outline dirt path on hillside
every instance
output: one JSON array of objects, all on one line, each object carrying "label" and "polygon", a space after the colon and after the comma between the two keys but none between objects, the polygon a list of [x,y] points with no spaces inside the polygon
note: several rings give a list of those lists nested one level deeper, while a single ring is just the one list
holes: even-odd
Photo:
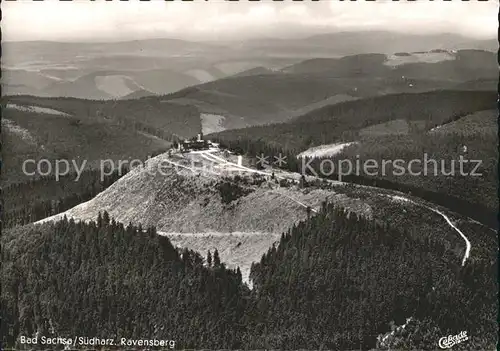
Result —
[{"label": "dirt path on hillside", "polygon": [[235,232],[227,233],[217,232],[197,233],[172,233],[158,232],[159,235],[167,236],[175,247],[186,248],[199,252],[202,257],[206,258],[209,250],[213,253],[217,248],[222,263],[232,269],[240,268],[242,275],[243,281],[251,285],[249,278],[251,265],[255,262],[259,262],[263,254],[275,243],[279,242],[280,234],[268,233]]}]

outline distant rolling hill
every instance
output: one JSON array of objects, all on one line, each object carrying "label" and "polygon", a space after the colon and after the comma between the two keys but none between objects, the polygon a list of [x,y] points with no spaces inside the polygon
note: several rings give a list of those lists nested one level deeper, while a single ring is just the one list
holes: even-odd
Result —
[{"label": "distant rolling hill", "polygon": [[[161,39],[149,39],[114,42],[70,42],[36,41],[4,42],[3,63],[8,66],[15,65],[20,65],[24,62],[24,66],[49,66],[53,67],[62,66],[63,63],[70,64],[76,67],[89,66],[86,61],[94,62],[93,59],[99,58],[103,60],[107,58],[112,61],[113,57],[135,57],[137,62],[142,57],[146,59],[151,58],[167,58],[177,55],[183,56],[201,51],[207,54],[213,54],[222,48],[218,45],[175,39],[163,38]],[[115,69],[123,68],[115,65]]]},{"label": "distant rolling hill", "polygon": [[92,99],[105,99],[122,98],[135,92],[141,91],[143,96],[149,95],[145,92],[150,91],[150,95],[171,93],[187,86],[198,84],[199,80],[189,75],[173,71],[156,69],[157,70],[131,71],[105,71],[88,74],[78,78],[73,81],[60,81],[54,82],[39,91],[39,95],[46,96],[74,97]]},{"label": "distant rolling hill", "polygon": [[[264,38],[232,41],[202,42],[164,38],[105,43],[77,43],[42,41],[14,42],[4,42],[3,47],[2,68],[16,72],[5,77],[2,82],[8,94],[30,94],[44,96],[68,96],[106,99],[126,96],[127,92],[123,91],[121,95],[97,88],[87,79],[100,72],[100,76],[107,76],[102,72],[117,71],[136,83],[132,91],[143,89],[159,94],[167,93],[196,84],[212,81],[237,74],[246,75],[265,74],[313,58],[338,59],[345,56],[358,55],[360,59],[366,60],[365,54],[378,53],[386,55],[402,53],[428,52],[435,49],[446,51],[467,49],[495,51],[498,45],[495,40],[479,40],[451,34],[417,35],[378,31],[362,32],[329,33],[291,39]],[[344,60],[348,72],[353,58]],[[139,78],[144,75],[137,71],[150,72],[148,77]],[[308,68],[305,73],[313,73]],[[321,64],[316,68],[321,70]]]},{"label": "distant rolling hill", "polygon": [[17,69],[7,69],[3,68],[1,80],[2,86],[2,95],[25,94],[29,94],[38,95],[45,88],[53,84],[60,79],[56,77],[52,78],[49,76],[36,72]]},{"label": "distant rolling hill", "polygon": [[295,56],[304,59],[311,58],[311,52],[316,57],[328,57],[332,58],[359,54],[378,53],[391,54],[399,52],[425,52],[437,49],[447,50],[474,49],[496,52],[499,46],[496,38],[480,40],[450,33],[444,33],[421,35],[383,31],[359,31],[355,32],[343,31],[345,32],[325,33],[291,39],[262,38],[241,42],[232,42],[226,43],[236,48],[243,48],[256,53],[278,56]]},{"label": "distant rolling hill", "polygon": [[276,70],[269,69],[265,67],[259,66],[260,67],[251,68],[251,69],[240,72],[234,75],[234,77],[252,76],[256,75],[273,74],[274,74],[278,71]]},{"label": "distant rolling hill", "polygon": [[4,71],[8,72],[2,79],[4,90],[7,94],[33,95],[53,97],[65,96],[94,99],[106,99],[119,98],[139,90],[146,90],[158,94],[169,93],[193,85],[222,78],[258,66],[275,68],[297,62],[296,58],[280,58],[261,56],[244,49],[235,52],[233,47],[214,43],[195,42],[176,39],[148,39],[119,42],[103,43],[75,43],[42,41],[20,42],[4,42],[2,64]]},{"label": "distant rolling hill", "polygon": [[441,50],[433,50],[425,52],[401,52],[389,55],[379,54],[361,54],[336,58],[317,58],[308,60],[286,67],[282,71],[287,73],[306,74],[319,74],[337,77],[375,77],[398,78],[403,77],[407,79],[445,81],[462,82],[481,79],[492,79],[498,72],[498,65],[495,59],[496,55],[492,52],[481,50],[455,50],[451,51]]},{"label": "distant rolling hill", "polygon": [[232,128],[287,120],[294,116],[296,110],[304,108],[308,105],[322,101],[338,94],[347,95],[353,94],[358,95],[354,90],[355,86],[362,83],[351,80],[347,81],[340,79],[297,75],[280,73],[276,74],[257,75],[227,78],[185,89],[163,97],[164,101],[175,103],[196,105],[202,112],[218,114],[226,117],[225,128]]},{"label": "distant rolling hill", "polygon": [[269,123],[286,121],[306,111],[337,101],[342,101],[398,92],[417,92],[450,87],[452,83],[437,81],[415,80],[410,83],[406,80],[401,78],[382,78],[360,77],[346,78],[329,77],[321,75],[278,73],[272,74],[227,78],[185,89],[163,97],[164,101],[197,106],[202,112],[218,114],[226,116],[225,125],[228,129]]},{"label": "distant rolling hill", "polygon": [[474,90],[475,81],[493,80],[498,71],[494,53],[478,50],[460,50],[456,51],[434,50],[429,52],[407,53],[400,52],[394,55],[376,54],[361,54],[337,58],[317,58],[303,61],[276,71],[258,68],[230,77],[188,88],[166,96],[164,100],[177,103],[196,105],[202,112],[223,115],[225,119],[224,126],[228,129],[277,122],[282,122],[320,107],[346,100],[398,93],[415,93],[441,89]]},{"label": "distant rolling hill", "polygon": [[368,76],[387,75],[388,67],[384,66],[384,62],[388,59],[385,54],[377,54],[363,54],[346,56],[339,58],[315,58],[298,63],[284,68],[282,71],[286,73],[305,74],[328,74],[329,76],[344,77],[353,77],[363,75]]},{"label": "distant rolling hill", "polygon": [[150,91],[145,90],[141,89],[128,94],[120,98],[123,99],[140,99],[138,98],[148,97],[156,95]]}]

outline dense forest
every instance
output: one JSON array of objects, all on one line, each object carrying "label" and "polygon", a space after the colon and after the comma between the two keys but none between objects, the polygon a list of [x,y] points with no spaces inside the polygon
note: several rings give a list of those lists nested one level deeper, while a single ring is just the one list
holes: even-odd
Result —
[{"label": "dense forest", "polygon": [[[282,165],[272,164],[273,167],[282,168],[294,172],[319,176],[328,179],[336,180],[341,179],[346,182],[394,190],[413,195],[442,206],[460,214],[474,219],[492,228],[497,228],[498,224],[497,215],[497,203],[494,199],[497,187],[496,168],[496,150],[491,154],[491,158],[486,161],[478,172],[483,172],[483,177],[467,177],[459,176],[451,178],[446,176],[438,177],[420,177],[408,176],[404,177],[390,176],[389,172],[385,175],[380,174],[373,176],[352,173],[348,175],[339,176],[338,172],[326,175],[321,174],[319,165],[324,159],[337,160],[337,158],[323,158],[299,160],[294,153],[275,145],[270,145],[260,140],[239,139],[230,141],[221,140],[222,145],[240,154],[244,154],[253,158],[254,166],[258,168],[262,165],[256,163],[255,156],[264,155],[269,156],[269,160],[273,160],[280,154],[286,158],[287,163]],[[482,143],[480,139],[471,139],[473,143],[491,149],[497,144],[491,143]],[[436,145],[434,151],[442,153],[444,160],[446,148]],[[314,169],[317,173],[311,174],[308,167]],[[369,150],[375,152],[380,145]],[[390,159],[390,154],[386,155],[383,159]],[[396,158],[404,158],[400,153]],[[381,147],[385,152],[389,149]],[[409,146],[405,142],[404,147]]]},{"label": "dense forest", "polygon": [[[170,142],[158,137],[168,137],[167,133],[162,134],[148,127],[132,125],[128,126],[121,125],[117,122],[103,119],[82,119],[75,117],[71,117],[8,109],[3,114],[2,126],[3,146],[3,156],[2,185],[6,185],[30,180],[34,178],[23,171],[23,163],[27,160],[39,161],[45,159],[53,163],[57,160],[66,160],[71,163],[76,162],[79,167],[85,163],[86,169],[99,167],[102,160],[122,160],[145,159],[149,156],[165,150],[169,147]],[[43,172],[48,171],[44,167]]]},{"label": "dense forest", "polygon": [[[71,173],[57,178],[53,175],[36,177],[25,181],[7,185],[2,189],[3,203],[3,226],[7,228],[31,223],[65,211],[91,199],[128,173],[130,169],[129,164],[124,163],[118,168],[111,170],[107,165],[101,169],[90,168],[83,170],[81,174]],[[147,157],[155,157],[166,150],[158,150]]]},{"label": "dense forest", "polygon": [[206,266],[202,257],[194,252],[186,250],[180,252],[175,249],[167,238],[157,235],[154,230],[116,223],[105,213],[94,222],[85,224],[66,220],[46,225],[14,228],[4,236],[2,248],[3,267],[2,272],[2,337],[4,346],[15,346],[18,335],[50,335],[70,337],[77,335],[107,338],[154,338],[166,340],[175,340],[179,348],[205,347],[210,348],[240,348],[243,330],[240,324],[244,312],[248,288],[241,283],[241,272],[227,269],[215,259],[211,267]]},{"label": "dense forest", "polygon": [[[64,211],[90,199],[110,185],[128,170],[124,163],[121,170],[115,169],[111,175],[106,169],[101,180],[101,167],[110,165],[102,160],[114,161],[113,168],[118,168],[116,161],[127,162],[134,160],[144,160],[166,151],[170,144],[169,140],[177,140],[178,136],[164,128],[166,123],[175,130],[175,120],[186,119],[180,124],[191,123],[188,128],[200,128],[199,115],[196,110],[167,104],[152,106],[144,111],[144,118],[139,118],[139,109],[145,106],[144,102],[91,101],[69,98],[40,98],[29,96],[13,96],[2,99],[2,105],[16,104],[24,109],[8,108],[3,109],[3,116],[8,122],[2,121],[3,148],[2,171],[2,191],[4,204],[3,219],[4,227],[27,224]],[[53,172],[45,166],[38,171],[29,176],[23,169],[23,163],[27,160],[49,160]],[[77,167],[82,167],[78,180],[72,166],[67,170],[63,165],[62,170],[70,172],[66,175],[57,178],[54,172],[55,160],[64,160]],[[33,170],[34,166],[26,168],[29,173]]]},{"label": "dense forest", "polygon": [[[251,274],[254,284],[253,293],[257,298],[248,313],[254,313],[251,324],[256,328],[252,334],[256,340],[266,340],[270,346],[285,349],[307,348],[312,349],[367,349],[375,346],[377,336],[387,329],[390,320],[401,325],[409,316],[421,320],[428,319],[446,335],[453,330],[468,330],[475,335],[481,336],[475,345],[467,344],[467,349],[486,349],[496,337],[496,289],[490,288],[496,285],[496,264],[488,260],[461,269],[457,264],[457,257],[446,249],[437,237],[429,236],[423,241],[412,240],[403,229],[397,229],[378,225],[353,215],[347,216],[343,210],[327,205],[322,209],[321,213],[300,224],[283,235],[279,245],[271,248],[253,268]],[[420,340],[412,340],[414,349],[434,349],[436,340],[424,338]]]},{"label": "dense forest", "polygon": [[109,175],[105,175],[102,180],[100,170],[85,170],[80,176],[78,182],[74,182],[75,176],[72,174],[56,180],[54,176],[47,176],[21,183],[13,184],[4,188],[2,192],[5,205],[3,215],[3,224],[4,228],[28,224],[65,211],[83,202],[88,201],[107,188],[122,176],[128,172],[128,167],[123,167],[123,170],[116,170]]},{"label": "dense forest", "polygon": [[445,247],[438,236],[429,236],[417,242],[400,229],[379,225],[326,203],[319,213],[289,230],[252,268],[253,290],[242,283],[241,272],[225,268],[216,251],[204,257],[192,251],[175,249],[167,238],[157,235],[154,230],[117,223],[105,212],[95,222],[79,223],[65,219],[55,223],[19,227],[8,230],[2,238],[3,281],[2,298],[2,337],[5,346],[15,346],[19,335],[48,335],[71,337],[76,334],[102,337],[155,338],[176,340],[176,348],[231,349],[367,349],[382,345],[379,336],[391,331],[391,325],[404,323],[408,317],[420,327],[416,335],[397,335],[397,344],[408,348],[435,349],[437,337],[465,329],[475,338],[466,345],[467,349],[487,349],[496,344],[496,266],[488,259],[476,260],[462,268],[459,257]]},{"label": "dense forest", "polygon": [[310,147],[337,142],[357,140],[362,129],[372,125],[401,119],[407,121],[414,131],[427,131],[434,127],[454,120],[473,112],[490,109],[496,109],[497,92],[490,91],[448,91],[444,90],[421,93],[404,93],[373,97],[330,105],[320,108],[294,119],[288,123],[281,123],[224,131],[214,134],[215,138],[226,141],[242,139],[258,140],[298,153]]},{"label": "dense forest", "polygon": [[[294,172],[307,172],[310,166],[321,177],[319,165],[326,160],[331,161],[337,166],[340,161],[351,161],[351,165],[363,165],[365,161],[371,160],[379,165],[379,171],[372,175],[364,173],[363,169],[354,170],[343,169],[342,181],[390,189],[412,194],[477,220],[493,228],[497,227],[498,201],[497,197],[498,163],[498,137],[496,131],[496,116],[491,110],[464,116],[458,115],[448,119],[449,124],[437,131],[429,134],[426,130],[412,132],[408,134],[397,134],[363,137],[334,156],[311,159],[296,159],[298,151],[260,137],[253,139],[247,136],[227,133],[215,134],[216,138],[222,145],[256,160],[256,156],[265,155],[271,160],[280,154],[286,156],[287,163],[281,167]],[[401,175],[392,165],[381,167],[385,160],[402,160],[406,166],[412,160],[420,160],[420,163],[414,163],[411,168],[412,174],[408,171]],[[469,174],[473,171],[481,176],[460,175],[459,157],[468,160],[480,160],[481,164],[475,169],[476,162],[465,163],[462,171]],[[424,171],[424,154],[429,159],[435,160],[435,165],[430,161],[427,175],[414,175]],[[332,179],[339,180],[339,169],[332,174],[323,176]],[[302,134],[307,135],[310,131],[305,127]]]},{"label": "dense forest", "polygon": [[[455,210],[463,207],[466,212],[476,206],[478,212],[490,213],[491,218],[488,225],[496,227],[490,223],[497,223],[496,214],[498,210],[498,138],[496,130],[492,128],[488,133],[453,130],[449,132],[419,134],[408,136],[388,136],[362,140],[359,145],[353,145],[343,150],[332,158],[336,165],[341,160],[349,160],[354,164],[357,159],[363,164],[366,160],[374,160],[380,165],[386,160],[404,159],[409,170],[402,174],[391,164],[387,166],[385,174],[379,173],[374,176],[363,174],[364,178],[371,178],[380,186],[391,183],[400,184],[401,190],[405,192],[410,191],[414,194],[437,193],[450,198],[450,201],[436,201],[444,206]],[[461,157],[466,161],[463,165],[461,174],[459,161]],[[490,117],[483,119],[483,125],[488,125]],[[408,165],[410,160],[419,160],[419,162]],[[491,120],[497,118],[491,114]],[[453,199],[457,199],[458,203],[453,203]],[[435,199],[440,196],[431,196]]]}]

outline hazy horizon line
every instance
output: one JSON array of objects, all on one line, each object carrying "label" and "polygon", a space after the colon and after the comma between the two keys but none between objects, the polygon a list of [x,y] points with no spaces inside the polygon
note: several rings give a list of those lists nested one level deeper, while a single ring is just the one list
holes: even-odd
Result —
[{"label": "hazy horizon line", "polygon": [[[348,30],[330,31],[311,33],[305,33],[294,35],[285,36],[261,35],[252,36],[241,38],[218,38],[222,42],[241,42],[259,40],[300,40],[325,35],[329,35],[353,33],[365,33],[369,34],[380,33],[390,33],[404,36],[419,37],[428,37],[450,35],[476,41],[485,41],[498,39],[497,35],[486,37],[469,36],[463,34],[446,31],[435,33],[411,33],[395,30],[372,30],[363,29],[359,30]],[[197,43],[211,43],[219,41],[215,38],[194,38],[194,36],[163,36],[153,37],[145,36],[141,38],[133,38],[129,39],[117,38],[114,40],[110,38],[99,40],[77,38],[73,39],[45,39],[11,40],[2,40],[2,43],[51,43],[74,44],[123,43],[139,41],[168,40],[173,40]]]}]

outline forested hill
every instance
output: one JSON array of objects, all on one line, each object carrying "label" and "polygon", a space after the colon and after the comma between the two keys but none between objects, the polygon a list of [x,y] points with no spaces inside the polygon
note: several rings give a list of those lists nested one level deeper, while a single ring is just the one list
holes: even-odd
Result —
[{"label": "forested hill", "polygon": [[496,108],[497,93],[492,91],[452,91],[443,90],[431,92],[394,94],[338,103],[320,108],[297,118],[288,123],[282,123],[238,129],[224,131],[214,134],[216,138],[227,141],[239,139],[260,140],[273,145],[277,145],[297,153],[313,146],[332,143],[344,140],[349,141],[359,138],[360,130],[366,127],[396,120],[403,120],[412,122],[412,126],[415,131],[427,131],[434,127],[451,121],[461,116],[478,111]]},{"label": "forested hill", "polygon": [[162,101],[154,96],[137,99],[117,100],[91,100],[63,97],[48,98],[24,95],[8,96],[2,98],[2,104],[14,104],[22,107],[33,108],[45,108],[63,112],[69,117],[73,117],[82,120],[80,122],[93,121],[118,124],[126,127],[145,132],[167,139],[173,135],[188,137],[196,135],[201,128],[199,112],[195,107],[176,104]]},{"label": "forested hill", "polygon": [[[498,188],[498,150],[496,92],[480,91],[438,91],[418,94],[398,94],[341,103],[322,108],[298,118],[292,122],[220,132],[212,136],[234,149],[251,157],[262,154],[272,157],[281,153],[287,155],[287,168],[293,171],[301,171],[298,167],[302,162],[296,160],[297,155],[302,151],[315,146],[350,142],[350,146],[334,156],[323,156],[313,161],[310,166],[317,171],[322,159],[327,158],[331,161],[351,160],[352,164],[375,160],[380,166],[384,161],[402,159],[408,164],[412,160],[424,160],[425,154],[447,171],[418,176],[423,170],[424,164],[414,164],[410,172],[397,175],[390,166],[385,172],[378,172],[374,175],[365,174],[343,178],[347,181],[387,188],[413,194],[461,213],[494,228],[497,224],[498,201],[495,195]],[[459,169],[460,156],[468,160],[482,160],[477,172],[480,176],[463,176]],[[471,161],[465,171],[472,172]],[[331,178],[339,179],[335,173]],[[465,145],[468,152],[462,152]]]},{"label": "forested hill", "polygon": [[327,121],[335,121],[339,118],[347,120],[353,118],[358,119],[362,118],[365,126],[390,120],[401,118],[414,121],[423,120],[430,124],[438,124],[449,118],[480,110],[491,108],[494,104],[494,91],[460,91],[442,90],[415,94],[409,93],[394,94],[378,97],[373,97],[355,101],[351,101],[324,107],[305,115],[296,118],[294,122],[305,123]]},{"label": "forested hill", "polygon": [[[161,103],[158,99],[148,98],[135,100],[109,101],[86,100],[73,98],[42,98],[30,96],[2,96],[2,128],[4,139],[4,168],[2,174],[3,185],[30,181],[37,177],[29,176],[21,169],[25,160],[36,160],[47,159],[53,163],[58,160],[76,161],[80,167],[84,161],[88,170],[95,167],[103,160],[122,160],[145,159],[161,150],[165,151],[169,147],[172,140],[196,135],[201,129],[200,114],[195,107],[166,103]],[[47,166],[41,170],[46,171]]]},{"label": "forested hill", "polygon": [[226,269],[216,254],[205,259],[190,251],[177,252],[167,238],[156,235],[154,231],[116,223],[105,213],[95,221],[87,224],[64,220],[54,224],[20,227],[9,230],[2,238],[3,267],[2,272],[2,338],[5,346],[14,346],[18,336],[48,335],[70,337],[76,334],[102,337],[155,338],[176,340],[176,348],[217,349],[352,349],[377,347],[377,335],[390,331],[389,322],[401,323],[411,317],[422,324],[415,335],[403,335],[397,341],[402,348],[434,349],[439,336],[465,329],[475,337],[467,343],[468,349],[492,349],[496,341],[496,278],[496,264],[488,257],[479,257],[462,268],[459,257],[444,245],[438,235],[412,236],[401,230],[378,225],[325,204],[319,214],[301,223],[282,236],[279,246],[273,246],[252,269],[253,292],[241,283],[241,272]]}]

